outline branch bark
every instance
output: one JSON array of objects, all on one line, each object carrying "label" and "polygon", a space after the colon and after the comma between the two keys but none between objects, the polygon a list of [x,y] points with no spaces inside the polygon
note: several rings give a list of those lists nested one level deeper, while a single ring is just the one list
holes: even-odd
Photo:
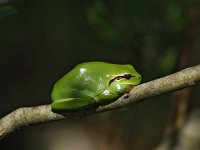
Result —
[{"label": "branch bark", "polygon": [[0,120],[0,139],[1,139],[10,133],[21,127],[39,123],[58,120],[65,119],[73,118],[77,118],[102,112],[109,111],[120,108],[133,103],[144,99],[150,97],[163,94],[168,92],[177,90],[196,85],[200,82],[200,65],[196,65],[198,66],[191,67],[170,75],[145,83],[139,85],[133,88],[129,94],[125,94],[115,101],[107,105],[101,106],[92,107],[88,109],[78,111],[70,112],[66,112],[63,114],[52,112],[51,105],[47,105],[32,107],[28,107],[20,108],[12,112],[1,119]]}]

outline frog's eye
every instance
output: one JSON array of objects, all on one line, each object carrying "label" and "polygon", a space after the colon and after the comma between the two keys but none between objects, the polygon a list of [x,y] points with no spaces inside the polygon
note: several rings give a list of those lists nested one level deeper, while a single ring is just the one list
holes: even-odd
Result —
[{"label": "frog's eye", "polygon": [[128,80],[129,80],[134,76],[130,74],[125,74],[121,76],[117,76],[110,80],[109,82],[109,86],[112,85],[110,84],[116,80],[120,80],[124,78]]},{"label": "frog's eye", "polygon": [[128,80],[129,80],[134,76],[130,74],[125,74],[124,77],[125,78]]}]

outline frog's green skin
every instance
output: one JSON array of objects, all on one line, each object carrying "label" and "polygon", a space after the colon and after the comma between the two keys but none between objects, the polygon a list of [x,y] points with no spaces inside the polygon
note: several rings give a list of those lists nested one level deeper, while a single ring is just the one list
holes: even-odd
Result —
[{"label": "frog's green skin", "polygon": [[54,86],[52,93],[52,100],[53,102],[51,106],[53,110],[76,110],[84,108],[92,105],[95,103],[101,104],[112,100],[119,97],[121,95],[130,91],[133,86],[138,85],[141,81],[141,75],[130,65],[124,65],[114,64],[102,62],[89,62],[83,63],[78,65],[69,72],[58,81]]}]

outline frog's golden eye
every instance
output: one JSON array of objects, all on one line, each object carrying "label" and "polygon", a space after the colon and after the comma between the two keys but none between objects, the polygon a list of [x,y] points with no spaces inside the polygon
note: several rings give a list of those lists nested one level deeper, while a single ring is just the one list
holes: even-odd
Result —
[{"label": "frog's golden eye", "polygon": [[130,74],[125,74],[124,77],[125,78],[128,80],[129,80],[134,76]]},{"label": "frog's golden eye", "polygon": [[109,86],[112,85],[110,84],[116,80],[120,80],[124,78],[128,80],[129,80],[134,76],[130,74],[125,74],[121,76],[117,76],[110,80],[109,82]]}]

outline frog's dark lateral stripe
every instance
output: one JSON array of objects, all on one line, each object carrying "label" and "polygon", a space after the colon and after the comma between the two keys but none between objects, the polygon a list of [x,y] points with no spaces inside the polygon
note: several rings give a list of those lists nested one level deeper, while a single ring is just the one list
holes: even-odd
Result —
[{"label": "frog's dark lateral stripe", "polygon": [[134,76],[130,74],[125,74],[122,76],[117,76],[110,80],[109,82],[109,86],[112,85],[110,84],[116,80],[119,80],[123,78],[124,78],[128,80],[129,80]]}]

